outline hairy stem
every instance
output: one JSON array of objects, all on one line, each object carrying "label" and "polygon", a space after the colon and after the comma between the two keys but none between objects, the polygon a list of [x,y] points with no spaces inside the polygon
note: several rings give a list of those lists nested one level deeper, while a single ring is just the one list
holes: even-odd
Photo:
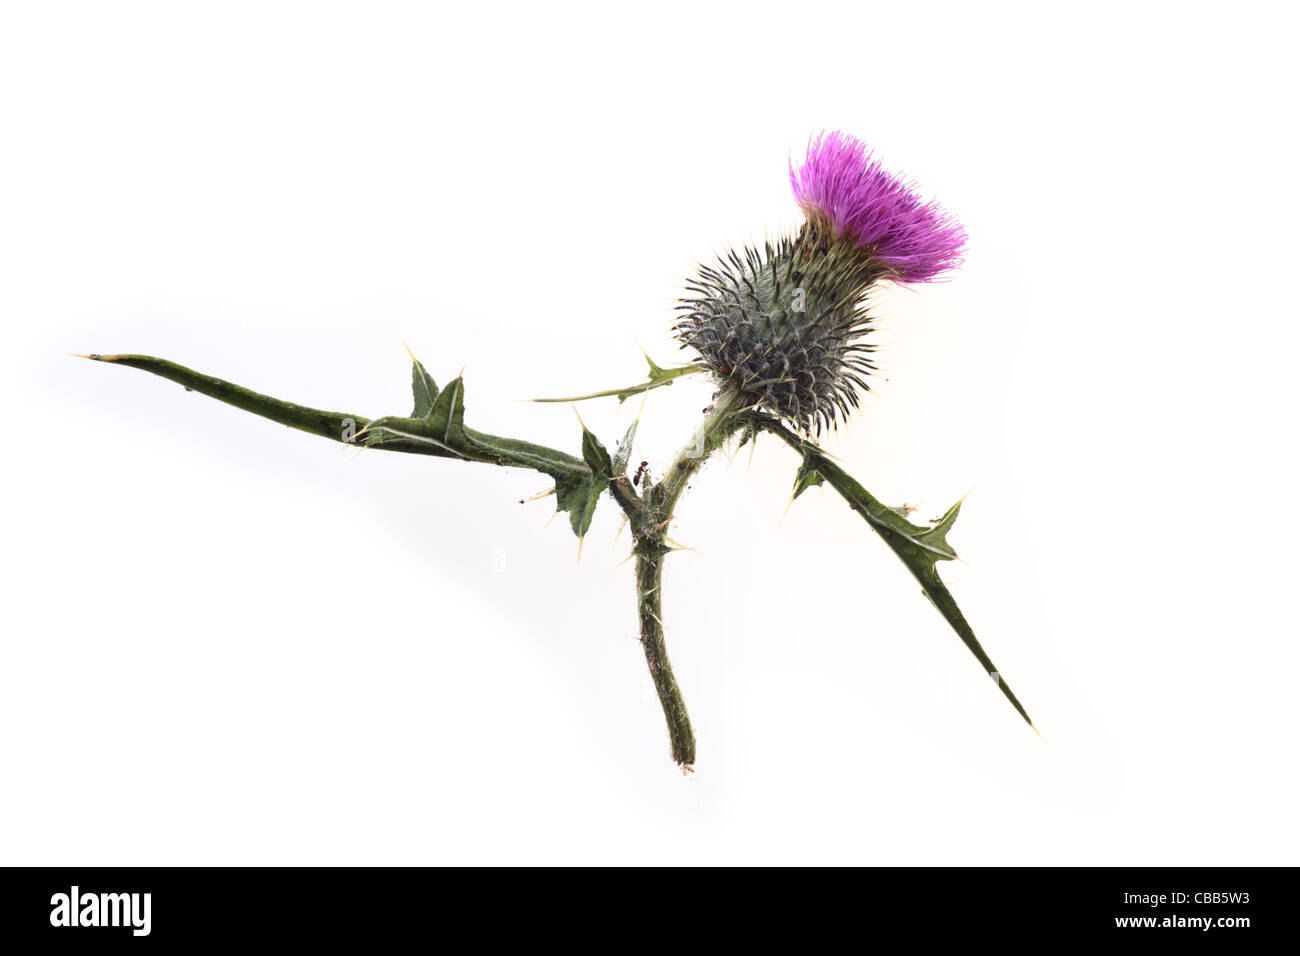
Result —
[{"label": "hairy stem", "polygon": [[647,492],[642,507],[633,508],[616,494],[629,516],[635,538],[638,613],[642,646],[668,726],[672,759],[688,769],[695,759],[695,740],[682,693],[673,673],[665,643],[662,609],[662,577],[664,556],[671,550],[667,542],[667,529],[676,506],[690,479],[712,452],[722,445],[737,427],[736,414],[744,404],[742,396],[734,389],[724,388],[716,397],[699,428],[671,465],[662,480]]},{"label": "hairy stem", "polygon": [[681,766],[688,767],[695,761],[695,741],[683,695],[673,673],[666,649],[662,616],[662,567],[666,549],[650,543],[638,548],[636,565],[638,610],[641,640],[648,667],[667,721],[672,759]]},{"label": "hairy stem", "polygon": [[736,426],[734,415],[744,406],[744,398],[735,388],[727,386],[719,392],[692,438],[669,467],[664,477],[652,491],[651,503],[663,522],[670,520],[677,504],[691,477],[711,454],[729,438]]}]

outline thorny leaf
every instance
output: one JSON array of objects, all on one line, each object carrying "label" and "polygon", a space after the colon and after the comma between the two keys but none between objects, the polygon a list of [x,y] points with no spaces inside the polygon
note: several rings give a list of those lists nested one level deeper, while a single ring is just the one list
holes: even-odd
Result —
[{"label": "thorny leaf", "polygon": [[620,404],[631,396],[669,385],[678,378],[686,375],[698,373],[705,370],[696,366],[687,366],[665,369],[659,366],[646,354],[646,360],[649,366],[648,381],[624,388],[604,390],[577,396],[554,398],[538,398],[531,401],[542,403],[570,403],[605,397],[616,397]]},{"label": "thorny leaf", "polygon": [[1026,722],[1033,726],[1028,714],[982,647],[937,570],[937,562],[956,559],[957,555],[946,539],[960,511],[961,501],[955,504],[931,526],[919,526],[907,519],[907,509],[888,507],[877,500],[816,446],[767,416],[755,416],[756,424],[781,438],[804,457],[794,486],[796,496],[812,484],[829,483],[890,547],[919,582],[926,596],[950,625],[987,673],[996,681],[1003,694]]},{"label": "thorny leaf", "polygon": [[576,533],[581,535],[589,525],[599,491],[592,492],[598,484],[601,491],[608,483],[607,473],[597,477],[583,459],[527,441],[482,433],[464,425],[464,383],[460,376],[440,391],[421,364],[413,359],[412,379],[414,406],[412,417],[386,416],[372,420],[356,414],[323,411],[280,400],[153,356],[123,355],[87,355],[93,360],[141,369],[264,418],[336,441],[389,451],[459,459],[539,471],[555,480],[558,510],[578,512],[570,517]]},{"label": "thorny leaf", "polygon": [[639,420],[631,424],[617,446],[613,460],[613,476],[617,477],[626,473],[632,450],[633,443],[638,426]]},{"label": "thorny leaf", "polygon": [[824,476],[812,466],[806,457],[797,471],[793,489],[792,500],[797,499],[808,487],[819,486],[824,483]]},{"label": "thorny leaf", "polygon": [[438,392],[436,384],[420,362],[412,356],[412,387],[414,402],[412,418],[427,418],[432,411]]}]

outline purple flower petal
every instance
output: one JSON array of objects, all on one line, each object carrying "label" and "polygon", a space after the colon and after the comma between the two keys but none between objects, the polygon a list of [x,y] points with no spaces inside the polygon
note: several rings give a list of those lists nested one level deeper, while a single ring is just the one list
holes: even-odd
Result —
[{"label": "purple flower petal", "polygon": [[842,131],[819,134],[810,141],[804,163],[796,170],[791,162],[790,175],[794,196],[811,222],[828,228],[834,241],[848,241],[889,269],[895,282],[929,282],[959,265],[966,235],[961,225],[935,202],[922,202],[914,183],[886,171],[864,143]]}]

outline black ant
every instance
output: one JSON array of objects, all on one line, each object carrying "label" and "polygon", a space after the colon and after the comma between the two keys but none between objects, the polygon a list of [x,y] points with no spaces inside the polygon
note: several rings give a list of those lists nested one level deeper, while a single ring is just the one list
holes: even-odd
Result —
[{"label": "black ant", "polygon": [[650,476],[648,462],[643,460],[640,464],[633,476],[632,481],[634,486],[638,487],[643,475],[648,485],[650,482]]}]

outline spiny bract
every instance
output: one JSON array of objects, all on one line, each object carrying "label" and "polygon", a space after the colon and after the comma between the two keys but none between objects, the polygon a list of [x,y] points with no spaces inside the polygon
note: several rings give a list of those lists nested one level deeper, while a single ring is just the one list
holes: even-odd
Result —
[{"label": "spiny bract", "polygon": [[728,254],[714,267],[702,266],[687,287],[691,294],[676,307],[686,314],[674,325],[678,339],[698,353],[703,365],[738,388],[752,405],[760,405],[806,431],[819,431],[858,406],[857,388],[868,389],[866,377],[872,372],[871,345],[861,340],[870,330],[870,318],[861,300],[880,271],[843,244],[829,244],[813,226],[807,224],[796,236],[782,238],[777,244]]},{"label": "spiny bract", "polygon": [[871,330],[871,318],[863,301],[874,282],[886,279],[901,283],[930,281],[958,265],[966,234],[936,203],[922,203],[909,182],[886,172],[863,143],[843,133],[829,133],[812,139],[804,165],[791,171],[791,186],[807,220],[794,236],[722,256],[715,266],[701,266],[676,309],[684,313],[673,328],[680,341],[697,352],[703,365],[738,390],[753,405],[761,406],[809,433],[831,427],[859,404],[858,389],[867,390],[873,347],[862,340]]}]

